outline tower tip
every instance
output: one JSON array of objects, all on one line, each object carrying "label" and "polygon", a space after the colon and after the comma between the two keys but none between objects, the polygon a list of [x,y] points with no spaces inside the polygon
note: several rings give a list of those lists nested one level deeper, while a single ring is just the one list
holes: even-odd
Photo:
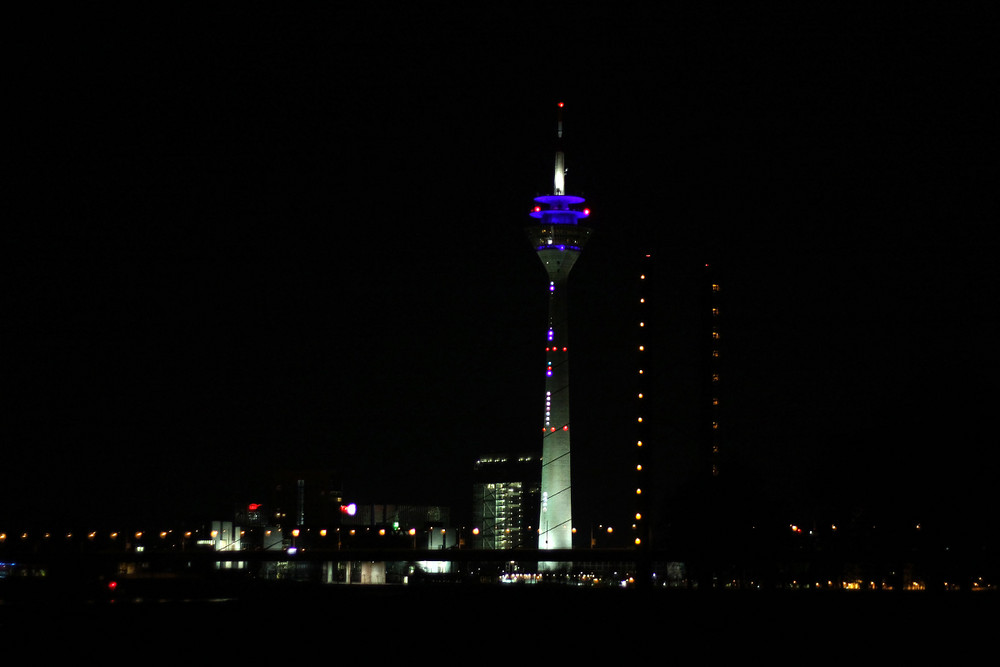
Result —
[{"label": "tower tip", "polygon": [[558,101],[557,128],[557,140],[560,145],[557,147],[556,156],[554,186],[553,194],[557,195],[561,195],[565,194],[565,175],[566,171],[564,161],[564,155],[561,146],[563,134],[562,110],[564,103]]}]

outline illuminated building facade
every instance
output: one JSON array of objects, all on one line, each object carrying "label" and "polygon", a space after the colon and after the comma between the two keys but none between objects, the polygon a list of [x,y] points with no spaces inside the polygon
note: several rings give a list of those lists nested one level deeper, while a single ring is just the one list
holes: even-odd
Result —
[{"label": "illuminated building facade", "polygon": [[535,547],[534,522],[538,515],[539,483],[538,469],[539,457],[536,453],[514,456],[482,456],[475,463],[473,494],[473,544],[475,548],[488,549],[507,549]]},{"label": "illuminated building facade", "polygon": [[[576,208],[585,201],[582,197],[565,194],[565,161],[561,143],[556,150],[553,194],[535,197],[536,205],[530,215],[540,223],[528,229],[528,234],[547,273],[548,325],[545,335],[545,385],[540,510],[538,528],[538,548],[543,549],[572,549],[571,436],[569,405],[568,277],[591,231],[579,223],[589,216],[589,210]],[[562,103],[559,103],[557,139],[562,140]]]}]

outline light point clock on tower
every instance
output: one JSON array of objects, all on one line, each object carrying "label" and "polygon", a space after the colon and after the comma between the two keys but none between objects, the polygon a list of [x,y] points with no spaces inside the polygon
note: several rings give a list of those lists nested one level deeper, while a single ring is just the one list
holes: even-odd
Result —
[{"label": "light point clock on tower", "polygon": [[530,215],[540,223],[528,229],[528,234],[547,273],[548,324],[544,338],[545,363],[544,370],[545,382],[540,510],[538,548],[543,549],[572,549],[572,533],[571,426],[569,410],[568,276],[592,230],[579,223],[590,215],[589,209],[580,209],[585,198],[566,194],[566,177],[565,158],[561,143],[563,132],[562,112],[565,105],[559,102],[553,193],[534,198],[536,203]]}]

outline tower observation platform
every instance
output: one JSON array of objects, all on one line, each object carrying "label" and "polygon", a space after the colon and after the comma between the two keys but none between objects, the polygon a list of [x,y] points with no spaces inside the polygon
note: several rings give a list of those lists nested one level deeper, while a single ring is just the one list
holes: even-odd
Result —
[{"label": "tower observation platform", "polygon": [[572,512],[571,433],[569,387],[568,277],[592,230],[579,223],[590,215],[589,209],[581,208],[585,198],[565,194],[565,160],[562,148],[562,102],[558,112],[557,137],[559,144],[556,151],[553,194],[536,197],[531,216],[540,223],[527,229],[528,235],[547,273],[548,325],[545,335],[545,383],[540,510],[538,529],[538,549],[570,549],[572,544],[573,516]]}]

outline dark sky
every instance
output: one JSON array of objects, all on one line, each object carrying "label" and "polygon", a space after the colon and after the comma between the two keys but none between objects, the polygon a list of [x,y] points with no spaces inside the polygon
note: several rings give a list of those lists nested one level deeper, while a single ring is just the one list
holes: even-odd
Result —
[{"label": "dark sky", "polygon": [[86,521],[95,516],[211,518],[253,495],[276,469],[334,470],[349,493],[383,502],[467,502],[471,463],[480,452],[535,449],[541,414],[538,340],[544,324],[544,274],[523,233],[533,196],[550,190],[555,101],[567,102],[568,189],[588,197],[595,232],[572,276],[575,497],[581,522],[618,521],[629,508],[634,264],[644,251],[656,252],[664,348],[659,493],[669,497],[684,486],[694,439],[691,414],[697,394],[694,296],[701,266],[711,260],[726,281],[727,444],[752,496],[795,510],[829,504],[845,511],[876,500],[902,513],[988,518],[996,475],[992,417],[996,396],[993,312],[997,299],[991,226],[996,222],[996,75],[989,61],[993,37],[976,14],[920,9],[901,14],[769,13],[761,10],[621,13],[594,2],[570,13],[547,7],[532,15],[405,8],[317,14],[79,15],[25,22],[14,62],[12,218],[9,223],[3,374],[11,397],[5,412],[2,522],[33,518]]}]

